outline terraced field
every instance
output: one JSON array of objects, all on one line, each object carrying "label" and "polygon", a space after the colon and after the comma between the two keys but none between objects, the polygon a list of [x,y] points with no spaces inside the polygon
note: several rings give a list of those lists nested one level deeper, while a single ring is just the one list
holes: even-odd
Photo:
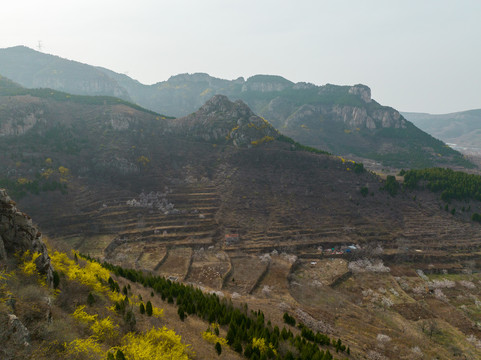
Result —
[{"label": "terraced field", "polygon": [[269,264],[269,260],[263,261],[257,256],[248,256],[234,253],[230,256],[232,269],[224,284],[223,289],[224,289],[232,293],[236,292],[240,294],[251,294],[258,284],[259,280],[265,275],[268,270]]},{"label": "terraced field", "polygon": [[186,281],[190,282],[213,289],[219,290],[221,289],[226,277],[231,272],[232,266],[228,255],[224,252],[212,247],[208,249],[202,248],[194,251],[191,265],[188,276],[186,277]]},{"label": "terraced field", "polygon": [[[80,189],[73,200],[75,214],[67,214],[53,218],[45,214],[45,218],[40,220],[48,223],[48,228],[55,229],[51,236],[64,241],[72,247],[96,257],[104,258],[113,263],[127,267],[131,267],[161,274],[171,274],[173,269],[177,269],[174,276],[184,279],[187,275],[192,261],[192,249],[207,248],[220,242],[221,236],[215,217],[219,204],[219,197],[215,190],[208,186],[180,186],[160,192],[145,194],[133,194],[126,191],[120,197],[118,189],[102,191],[102,197],[85,187]],[[143,196],[144,202],[139,201]]]}]

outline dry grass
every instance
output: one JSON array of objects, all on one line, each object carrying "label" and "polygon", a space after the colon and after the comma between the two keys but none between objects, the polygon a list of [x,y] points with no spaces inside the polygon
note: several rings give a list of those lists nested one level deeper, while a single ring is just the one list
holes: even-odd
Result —
[{"label": "dry grass", "polygon": [[229,272],[231,269],[231,264],[228,256],[225,252],[212,249],[213,250],[199,250],[194,253],[193,261],[189,270],[189,274],[185,281],[191,282],[214,289],[221,290],[224,278]]},{"label": "dry grass", "polygon": [[268,265],[267,263],[260,261],[259,257],[255,256],[247,256],[231,255],[232,271],[230,276],[225,283],[225,288],[232,293],[236,292],[240,294],[249,294],[256,284],[259,278],[265,271]]},{"label": "dry grass", "polygon": [[167,254],[167,249],[163,246],[157,246],[153,244],[146,244],[143,249],[143,252],[140,257],[138,261],[138,267],[143,270],[153,271],[164,258]]},{"label": "dry grass", "polygon": [[192,254],[193,252],[191,248],[181,247],[169,249],[166,259],[157,271],[156,271],[159,275],[167,277],[172,276],[177,278],[180,280],[184,279],[188,272],[191,261]]}]

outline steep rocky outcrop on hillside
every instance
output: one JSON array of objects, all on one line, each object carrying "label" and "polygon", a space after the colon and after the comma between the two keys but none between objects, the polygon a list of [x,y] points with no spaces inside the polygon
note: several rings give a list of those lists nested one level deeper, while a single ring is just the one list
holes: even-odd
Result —
[{"label": "steep rocky outcrop on hillside", "polygon": [[42,235],[38,229],[34,226],[30,217],[16,208],[15,203],[8,195],[4,189],[0,189],[0,261],[5,261],[13,256],[17,253],[23,253],[28,250],[33,253],[37,252],[41,254],[36,260],[37,269],[42,273],[47,275],[47,283],[53,285],[53,270],[46,247],[42,240]]},{"label": "steep rocky outcrop on hillside", "polygon": [[[286,119],[284,126],[293,127],[302,125],[302,121],[310,121],[310,118],[315,117],[321,119],[324,117],[330,118],[335,122],[345,126],[346,130],[353,130],[368,129],[370,130],[384,128],[402,129],[407,127],[407,122],[395,109],[378,109],[373,111],[369,111],[365,108],[346,105],[309,105],[307,104],[300,107]],[[269,109],[274,109],[276,106],[270,106]],[[267,113],[269,118],[271,114]]]},{"label": "steep rocky outcrop on hillside", "polygon": [[246,104],[239,100],[235,102],[231,102],[226,96],[220,95],[216,95],[202,106],[198,111],[186,117],[180,119],[172,120],[170,130],[174,133],[196,138],[211,142],[231,143],[235,146],[240,147],[256,145],[267,141],[271,141],[278,137],[279,133],[264,119],[254,114]]},{"label": "steep rocky outcrop on hillside", "polygon": [[7,97],[0,97],[0,117],[2,120],[0,123],[0,136],[22,135],[32,128],[40,121],[44,118],[44,111],[40,105],[38,99],[34,99],[27,96],[25,99],[24,106],[22,106],[22,102],[18,98],[14,100]]}]

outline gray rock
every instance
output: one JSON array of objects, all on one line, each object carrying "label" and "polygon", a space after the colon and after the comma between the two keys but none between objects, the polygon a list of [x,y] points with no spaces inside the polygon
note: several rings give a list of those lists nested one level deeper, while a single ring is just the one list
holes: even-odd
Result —
[{"label": "gray rock", "polygon": [[39,272],[46,275],[48,284],[53,288],[53,268],[51,264],[47,249],[42,240],[41,234],[33,224],[31,218],[17,209],[14,203],[4,189],[0,189],[0,260],[5,261],[8,257],[12,257],[17,252],[23,253],[29,249],[32,253],[37,252],[41,254],[36,260],[36,265]]},{"label": "gray rock", "polygon": [[10,314],[9,315],[7,334],[7,338],[14,341],[18,345],[30,346],[30,334],[28,330],[17,317],[16,315]]}]

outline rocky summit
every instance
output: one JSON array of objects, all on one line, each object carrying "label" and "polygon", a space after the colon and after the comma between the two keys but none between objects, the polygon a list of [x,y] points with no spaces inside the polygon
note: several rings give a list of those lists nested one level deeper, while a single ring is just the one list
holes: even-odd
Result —
[{"label": "rocky summit", "polygon": [[266,120],[254,114],[250,108],[242,101],[231,102],[226,96],[220,95],[216,95],[202,106],[199,110],[194,113],[183,118],[170,121],[172,131],[177,134],[181,134],[192,137],[215,143],[231,143],[237,147],[241,147],[257,145],[262,142],[272,141],[279,136],[278,131]]}]

